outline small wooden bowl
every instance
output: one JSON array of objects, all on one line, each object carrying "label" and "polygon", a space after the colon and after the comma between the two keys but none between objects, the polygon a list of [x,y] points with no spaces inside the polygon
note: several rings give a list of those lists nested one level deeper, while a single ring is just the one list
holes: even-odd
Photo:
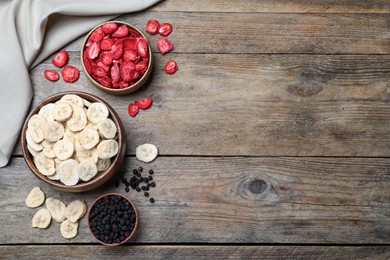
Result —
[{"label": "small wooden bowl", "polygon": [[[56,94],[45,99],[34,108],[27,117],[23,125],[21,136],[21,145],[24,158],[27,164],[35,176],[44,182],[50,185],[55,189],[67,192],[82,192],[94,189],[100,186],[109,180],[116,172],[120,166],[124,158],[126,147],[126,137],[123,125],[118,115],[110,105],[100,98],[85,92],[70,91]],[[41,107],[49,103],[54,103],[66,94],[75,94],[91,102],[100,102],[106,105],[109,111],[109,116],[115,124],[117,128],[118,153],[115,157],[111,158],[112,163],[106,171],[100,173],[88,182],[81,182],[73,186],[67,186],[58,181],[52,180],[41,174],[38,170],[34,163],[31,155],[27,148],[26,133],[28,122],[32,116],[38,113]]]},{"label": "small wooden bowl", "polygon": [[[81,63],[86,76],[91,83],[96,87],[101,90],[107,93],[114,95],[124,95],[129,94],[137,90],[143,86],[148,80],[151,74],[153,66],[153,59],[151,47],[149,43],[148,47],[149,53],[148,67],[146,71],[142,77],[134,84],[122,89],[109,88],[101,84],[94,79],[92,77],[86,70],[83,58],[83,54],[85,50],[88,39],[92,33],[104,23],[103,23],[93,28],[90,32],[89,32],[85,38],[82,46],[80,55],[81,59]],[[139,33],[143,38],[147,39],[143,33],[138,29],[132,25],[121,21],[109,21],[118,24],[118,26],[125,25],[129,28]]]},{"label": "small wooden bowl", "polygon": [[[121,194],[117,193],[108,193],[99,197],[93,202],[88,211],[87,218],[88,227],[93,237],[100,243],[107,246],[111,246],[111,247],[120,245],[129,241],[134,234],[138,226],[138,213],[134,203],[128,198],[125,196]],[[106,197],[108,196],[119,196],[125,199],[129,202],[133,209],[136,217],[134,227],[130,234],[126,239],[119,243],[115,243],[109,244],[102,241],[98,239],[92,231],[90,225],[90,214],[96,202],[101,199]]]}]

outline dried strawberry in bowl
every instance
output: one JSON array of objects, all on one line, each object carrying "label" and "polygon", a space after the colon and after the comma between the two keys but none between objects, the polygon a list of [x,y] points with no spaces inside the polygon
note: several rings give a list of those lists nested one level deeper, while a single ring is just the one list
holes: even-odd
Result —
[{"label": "dried strawberry in bowl", "polygon": [[119,21],[111,21],[99,25],[92,29],[85,38],[81,51],[81,62],[86,75],[93,85],[102,90],[111,94],[118,95],[123,95],[128,94],[136,90],[146,83],[151,73],[153,60],[152,59],[152,52],[148,41],[141,31],[129,24]]}]

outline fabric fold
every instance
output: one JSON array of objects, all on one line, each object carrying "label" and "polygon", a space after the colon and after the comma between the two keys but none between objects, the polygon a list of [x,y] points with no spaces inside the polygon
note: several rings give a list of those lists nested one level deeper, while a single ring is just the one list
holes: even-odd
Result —
[{"label": "fabric fold", "polygon": [[0,27],[2,34],[0,45],[0,109],[1,113],[0,122],[0,167],[5,166],[9,160],[31,102],[33,93],[29,76],[29,70],[53,53],[73,40],[86,33],[92,28],[102,22],[113,19],[121,14],[140,11],[155,4],[161,0],[145,0],[141,1],[133,0],[124,1],[120,0],[69,0],[65,1],[55,0],[12,0],[0,2]]}]

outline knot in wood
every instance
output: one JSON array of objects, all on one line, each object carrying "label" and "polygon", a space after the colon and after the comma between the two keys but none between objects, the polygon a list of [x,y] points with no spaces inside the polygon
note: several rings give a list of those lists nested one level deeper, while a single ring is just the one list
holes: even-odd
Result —
[{"label": "knot in wood", "polygon": [[249,185],[249,189],[252,193],[257,194],[263,193],[267,188],[267,183],[265,181],[261,180],[253,180]]}]

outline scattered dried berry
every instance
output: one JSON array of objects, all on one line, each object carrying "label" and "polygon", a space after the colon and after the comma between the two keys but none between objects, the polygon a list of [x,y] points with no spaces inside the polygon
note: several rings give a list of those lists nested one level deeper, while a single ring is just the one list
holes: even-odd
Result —
[{"label": "scattered dried berry", "polygon": [[150,173],[151,175],[155,173],[154,172],[151,168],[149,171],[149,175]]},{"label": "scattered dried berry", "polygon": [[126,192],[129,192],[129,188],[127,186],[125,189]]},{"label": "scattered dried berry", "polygon": [[158,33],[159,31],[160,25],[158,21],[156,20],[149,20],[146,25],[145,31],[149,33],[150,34],[154,35]]},{"label": "scattered dried berry", "polygon": [[148,178],[150,181],[154,179],[153,178],[152,176],[148,176]]},{"label": "scattered dried berry", "polygon": [[165,66],[164,69],[167,74],[174,74],[178,69],[178,67],[175,61],[171,60],[169,60]]},{"label": "scattered dried berry", "polygon": [[147,197],[149,196],[149,193],[148,192],[144,192],[144,196]]},{"label": "scattered dried berry", "polygon": [[131,103],[128,108],[128,112],[131,117],[133,117],[137,114],[139,110],[138,106],[137,106],[132,103]]},{"label": "scattered dried berry", "polygon": [[53,70],[45,70],[44,72],[44,76],[47,77],[45,78],[51,81],[57,81],[59,79],[59,75],[57,71]]},{"label": "scattered dried berry", "polygon": [[152,104],[153,100],[150,98],[145,98],[138,100],[133,103],[139,107],[139,108],[144,110],[145,109],[149,108]]},{"label": "scattered dried berry", "polygon": [[63,80],[66,82],[75,82],[79,77],[79,71],[76,67],[68,65],[64,67],[61,72]]},{"label": "scattered dried berry", "polygon": [[66,65],[68,61],[68,53],[64,50],[62,50],[53,57],[52,62],[55,66],[60,67],[62,67]]},{"label": "scattered dried berry", "polygon": [[141,172],[143,172],[143,168],[140,166],[139,168],[138,166],[138,171]]},{"label": "scattered dried berry", "polygon": [[162,24],[161,25],[159,29],[158,32],[161,36],[168,36],[172,31],[172,25],[168,23],[164,23]]},{"label": "scattered dried berry", "polygon": [[166,38],[159,38],[157,42],[157,46],[160,53],[164,55],[165,54],[173,49],[173,46],[171,42]]},{"label": "scattered dried berry", "polygon": [[150,202],[153,203],[155,202],[155,199],[154,198],[150,198]]}]

